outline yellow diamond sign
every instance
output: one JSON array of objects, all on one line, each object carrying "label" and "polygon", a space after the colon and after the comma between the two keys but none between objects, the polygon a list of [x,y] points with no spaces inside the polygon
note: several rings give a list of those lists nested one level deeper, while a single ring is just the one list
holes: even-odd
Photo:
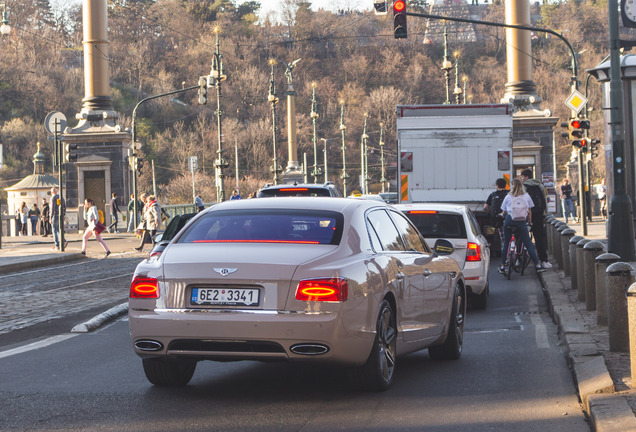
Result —
[{"label": "yellow diamond sign", "polygon": [[583,94],[574,89],[570,96],[566,99],[565,104],[567,106],[578,114],[585,106],[587,104],[588,100]]}]

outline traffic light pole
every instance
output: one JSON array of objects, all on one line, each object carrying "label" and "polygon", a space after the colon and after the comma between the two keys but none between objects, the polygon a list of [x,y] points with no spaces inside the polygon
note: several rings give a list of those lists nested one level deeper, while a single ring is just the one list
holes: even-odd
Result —
[{"label": "traffic light pole", "polygon": [[619,25],[618,20],[619,9],[617,0],[608,0],[609,20],[610,74],[610,123],[612,142],[613,188],[608,210],[608,252],[614,253],[620,256],[623,262],[635,261],[634,221],[632,211],[632,204],[629,196],[626,192],[626,178],[624,129],[623,84],[621,78]]},{"label": "traffic light pole", "polygon": [[[143,99],[137,103],[133,110],[132,117],[132,155],[133,159],[131,165],[133,172],[133,197],[134,195],[133,204],[134,207],[133,222],[134,229],[138,224],[137,214],[139,210],[137,205],[138,201],[137,196],[137,172],[136,161],[137,155],[136,150],[136,120],[137,110],[141,104],[151,100],[166,96],[180,93],[199,88],[199,86],[195,85],[178,90],[151,96]],[[61,179],[60,181],[60,187],[61,185]]]}]

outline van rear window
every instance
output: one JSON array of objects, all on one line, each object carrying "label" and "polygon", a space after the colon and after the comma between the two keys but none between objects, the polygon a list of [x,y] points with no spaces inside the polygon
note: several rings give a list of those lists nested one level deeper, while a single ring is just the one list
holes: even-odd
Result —
[{"label": "van rear window", "polygon": [[406,216],[410,219],[420,232],[424,238],[448,238],[463,239],[467,238],[466,230],[463,218],[461,214],[451,213],[442,213],[437,212],[433,213],[406,213]]}]

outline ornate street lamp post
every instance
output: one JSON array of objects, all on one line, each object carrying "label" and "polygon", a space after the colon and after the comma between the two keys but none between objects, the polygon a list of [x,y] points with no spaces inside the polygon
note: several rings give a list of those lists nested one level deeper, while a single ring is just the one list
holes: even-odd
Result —
[{"label": "ornate street lamp post", "polygon": [[445,75],[446,100],[445,100],[444,104],[450,104],[450,71],[453,67],[448,55],[448,39],[447,28],[445,24],[444,29],[444,58],[443,63],[441,69],[444,71]]},{"label": "ornate street lamp post", "polygon": [[455,102],[456,104],[460,104],[460,98],[462,93],[462,89],[459,87],[459,83],[458,64],[460,53],[459,51],[455,51],[453,54],[455,61],[454,67],[455,69],[455,87],[453,93],[455,96]]},{"label": "ornate street lamp post", "polygon": [[272,171],[273,175],[274,184],[278,184],[278,174],[282,171],[278,165],[277,156],[277,149],[276,134],[277,130],[276,123],[276,105],[279,101],[279,99],[276,95],[276,87],[274,77],[274,68],[276,64],[276,60],[272,58],[269,60],[269,64],[271,67],[270,84],[269,89],[268,100],[271,104],[272,108],[273,150],[273,166],[269,169]]},{"label": "ornate street lamp post", "polygon": [[463,104],[467,104],[467,83],[469,79],[465,74],[462,78],[463,86]]},{"label": "ornate street lamp post", "polygon": [[344,196],[347,196],[347,180],[349,177],[346,171],[346,142],[345,133],[346,129],[344,117],[344,106],[345,102],[344,99],[340,99],[341,111],[341,120],[340,127],[342,139],[342,149],[343,165],[341,177],[343,182],[343,190]]},{"label": "ornate street lamp post", "polygon": [[220,42],[219,38],[220,28],[216,26],[213,30],[215,34],[216,44],[210,75],[214,79],[214,83],[217,93],[217,108],[214,113],[217,117],[218,143],[217,159],[215,161],[217,193],[217,202],[221,202],[225,200],[224,180],[223,175],[223,169],[229,167],[229,163],[223,159],[223,146],[222,121],[223,112],[221,108],[221,84],[227,77],[225,73],[222,60],[222,56],[220,52]]},{"label": "ornate street lamp post", "polygon": [[314,158],[314,163],[313,170],[312,174],[314,178],[314,183],[318,183],[318,177],[321,173],[320,169],[317,163],[317,146],[316,123],[317,119],[319,115],[317,111],[317,106],[316,95],[315,90],[317,86],[315,82],[312,82],[312,108],[310,116],[311,116],[313,125],[313,136]]},{"label": "ornate street lamp post", "polygon": [[327,147],[327,141],[329,141],[325,138],[321,138],[322,141],[324,141],[324,149],[323,153],[324,163],[324,182],[326,183],[328,180],[328,176]]},{"label": "ornate street lamp post", "polygon": [[385,190],[385,184],[387,180],[385,176],[385,167],[384,150],[383,131],[384,123],[380,122],[380,136],[379,143],[381,154],[381,177],[382,191],[384,194]]},{"label": "ornate street lamp post", "polygon": [[363,193],[368,194],[367,167],[367,141],[368,137],[367,132],[367,125],[368,113],[364,113],[364,122],[363,133],[361,137],[361,168],[360,185]]}]

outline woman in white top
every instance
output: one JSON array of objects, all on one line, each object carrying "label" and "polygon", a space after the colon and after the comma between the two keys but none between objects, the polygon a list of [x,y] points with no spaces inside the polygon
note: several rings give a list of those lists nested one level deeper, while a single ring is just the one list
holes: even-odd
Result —
[{"label": "woman in white top", "polygon": [[105,251],[105,257],[109,256],[111,252],[101,237],[99,229],[95,230],[97,222],[99,221],[99,215],[98,210],[93,200],[89,198],[86,198],[84,204],[84,219],[88,222],[88,226],[85,231],[82,243],[82,249],[81,253],[85,255],[86,251],[87,242],[93,233],[99,243],[100,242]]},{"label": "woman in white top", "polygon": [[532,199],[525,191],[522,181],[515,177],[511,182],[511,189],[504,199],[501,207],[505,216],[504,223],[504,240],[501,254],[502,264],[498,272],[503,273],[505,267],[509,244],[512,236],[512,229],[515,229],[515,234],[516,238],[523,242],[538,272],[543,271],[543,268],[539,261],[537,254],[528,232],[527,224],[532,225],[530,208],[534,206]]}]

